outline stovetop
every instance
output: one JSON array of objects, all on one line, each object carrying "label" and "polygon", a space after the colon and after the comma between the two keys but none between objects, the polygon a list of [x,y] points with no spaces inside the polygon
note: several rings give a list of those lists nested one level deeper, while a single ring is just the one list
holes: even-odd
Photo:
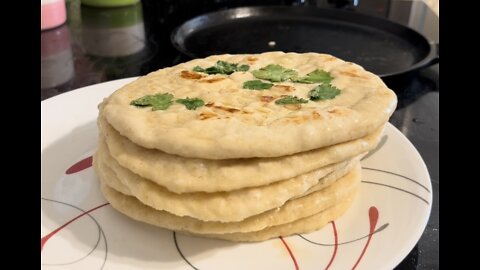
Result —
[{"label": "stovetop", "polygon": [[[52,30],[42,31],[42,83],[41,100],[80,87],[115,79],[143,75],[154,70],[184,62],[190,59],[179,52],[172,46],[170,39],[171,31],[187,20],[204,13],[240,6],[271,5],[300,6],[330,8],[337,8],[387,18],[411,27],[424,34],[429,40],[438,42],[438,18],[423,2],[411,1],[342,0],[292,1],[215,0],[205,1],[179,0],[149,1],[145,0],[136,5],[112,9],[105,9],[82,6],[78,0],[68,2],[68,20],[66,24]],[[403,88],[408,87],[408,82],[402,78],[401,83],[397,84],[387,81],[390,87],[396,91],[401,92]]]},{"label": "stovetop", "polygon": [[[170,39],[171,31],[187,20],[204,13],[240,6],[272,5],[318,7],[341,9],[373,15],[389,19],[412,28],[423,34],[429,41],[438,42],[438,17],[421,1],[381,0],[319,0],[315,1],[301,0],[295,1],[211,0],[207,1],[181,0],[144,0],[136,5],[126,7],[105,9],[82,6],[79,0],[67,1],[68,21],[63,25],[41,33],[42,48],[41,61],[41,100],[85,86],[116,79],[144,75],[157,69],[174,65],[189,60],[172,46]],[[439,63],[410,75],[386,79],[387,85],[397,92],[399,104],[390,121],[411,140],[426,162],[432,180],[433,192],[433,202],[431,216],[423,236],[407,258],[396,269],[439,269],[438,249],[439,239],[438,200],[439,196],[438,149]]]}]

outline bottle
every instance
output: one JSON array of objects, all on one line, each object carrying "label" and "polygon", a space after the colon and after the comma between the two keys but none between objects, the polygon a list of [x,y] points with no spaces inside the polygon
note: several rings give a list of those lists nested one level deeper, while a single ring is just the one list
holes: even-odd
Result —
[{"label": "bottle", "polygon": [[142,5],[139,3],[134,5],[114,8],[105,8],[91,7],[83,5],[81,9],[82,31],[82,42],[86,52],[90,55],[102,57],[113,57],[113,58],[130,56],[143,50],[146,45],[146,38],[143,19]]},{"label": "bottle", "polygon": [[41,32],[41,87],[42,91],[45,89],[54,88],[68,83],[74,76],[74,62],[71,44],[70,32],[67,23],[53,29],[45,30]]}]

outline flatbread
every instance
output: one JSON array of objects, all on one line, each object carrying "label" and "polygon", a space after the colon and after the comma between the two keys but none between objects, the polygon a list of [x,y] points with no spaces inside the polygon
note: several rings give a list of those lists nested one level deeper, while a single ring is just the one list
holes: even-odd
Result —
[{"label": "flatbread", "polygon": [[297,176],[328,165],[340,162],[375,148],[383,133],[384,126],[362,138],[319,149],[309,151],[283,157],[271,158],[261,158],[218,160],[212,160],[189,158],[167,154],[161,151],[143,148],[133,143],[125,137],[121,135],[100,116],[98,122],[100,130],[108,147],[110,153],[120,165],[139,175],[160,185],[175,193],[194,192],[207,192],[230,191],[248,187],[261,186]]},{"label": "flatbread", "polygon": [[347,198],[343,201],[317,214],[294,221],[290,223],[265,228],[264,230],[252,232],[242,233],[220,234],[215,234],[201,235],[204,237],[216,238],[238,242],[251,242],[264,241],[275,237],[306,233],[321,229],[323,227],[328,223],[337,219],[347,211],[353,202],[356,194],[355,192],[351,197]]},{"label": "flatbread", "polygon": [[206,222],[188,217],[180,217],[165,211],[159,211],[143,204],[134,197],[124,195],[108,185],[101,173],[100,180],[102,188],[102,192],[107,200],[111,203],[112,207],[124,214],[136,220],[167,229],[188,232],[196,234],[223,234],[230,233],[259,231],[269,227],[292,222],[296,220],[316,214],[336,204],[345,199],[353,196],[357,191],[360,181],[361,168],[357,165],[351,172],[324,189],[298,199],[288,201],[281,207],[248,218],[239,222]]},{"label": "flatbread", "polygon": [[300,196],[316,185],[324,181],[332,182],[344,175],[358,164],[361,155],[350,160],[325,167],[303,175],[261,187],[249,188],[227,192],[206,193],[202,192],[179,194],[173,193],[161,186],[139,176],[120,166],[109,154],[104,143],[100,142],[95,158],[98,165],[98,173],[103,173],[108,180],[120,182],[126,186],[135,197],[143,203],[158,210],[164,210],[179,216],[189,216],[200,220],[207,221],[235,222],[280,206],[291,198]]},{"label": "flatbread", "polygon": [[99,177],[101,177],[104,183],[117,191],[125,195],[132,196],[134,195],[131,192],[128,187],[121,183],[118,179],[110,177],[105,177],[103,173],[100,170],[98,164],[98,158],[93,158],[93,167]]},{"label": "flatbread", "polygon": [[[109,123],[121,134],[140,146],[182,156],[209,159],[222,159],[284,156],[332,145],[366,136],[386,123],[396,107],[397,100],[394,92],[387,87],[379,77],[355,64],[343,61],[330,55],[314,53],[297,53],[267,52],[267,53],[248,55],[218,55],[194,60],[148,74],[114,92],[107,100],[102,112]],[[307,84],[288,82],[277,83],[271,89],[260,91],[243,89],[243,82],[256,79],[251,72],[264,67],[270,64],[278,64],[286,68],[295,69],[301,77],[317,69],[328,71],[334,78],[331,84],[341,90],[340,94],[332,99],[313,101],[297,106],[276,105],[274,101],[286,94],[308,99],[308,92],[319,84]],[[188,110],[183,104],[175,103],[168,109],[153,111],[149,107],[139,108],[129,104],[134,100],[144,96],[158,93],[172,93],[176,99],[189,97],[202,99],[208,106],[203,106],[194,110]],[[209,75],[192,71],[195,66],[206,67],[214,65],[219,60],[250,65],[250,71],[244,72],[235,72],[230,75]]]}]

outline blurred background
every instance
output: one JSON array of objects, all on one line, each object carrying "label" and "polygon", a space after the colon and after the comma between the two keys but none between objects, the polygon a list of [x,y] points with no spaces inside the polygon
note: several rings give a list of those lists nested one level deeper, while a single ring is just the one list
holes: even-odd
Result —
[{"label": "blurred background", "polygon": [[[42,12],[45,6],[57,5],[60,11],[46,13],[45,17],[59,18],[56,24],[48,25],[41,33],[41,100],[73,89],[105,81],[135,76],[143,75],[155,70],[189,60],[192,55],[187,55],[172,44],[171,37],[173,31],[189,20],[205,13],[245,6],[274,6],[332,9],[364,14],[387,19],[410,27],[418,31],[429,41],[438,42],[438,0],[419,1],[389,0],[352,0],[280,1],[266,0],[262,1],[244,0],[204,0],[200,1],[188,0],[82,0],[42,0]],[[259,48],[259,50],[279,50],[300,51],[294,44],[283,47]],[[247,40],[242,45],[246,53],[254,40]],[[328,52],[325,48],[318,47],[304,48],[311,51]],[[55,3],[63,3],[63,8],[66,13],[64,20],[56,14],[61,12],[62,6]],[[395,85],[395,91],[401,91],[406,85]],[[221,48],[228,52],[228,44]],[[358,62],[358,59],[345,59]],[[323,37],[317,37],[318,41]]]},{"label": "blurred background", "polygon": [[[360,63],[373,72],[381,75],[387,85],[397,93],[399,101],[397,109],[390,120],[415,146],[425,160],[432,180],[433,192],[432,213],[426,229],[419,242],[408,256],[396,269],[439,269],[439,224],[438,215],[439,181],[438,167],[439,67],[439,0],[299,0],[295,1],[209,0],[42,0],[41,41],[41,100],[82,87],[116,79],[144,75],[152,71],[187,61],[195,57],[203,57],[202,53],[247,53],[271,50],[327,52],[348,60]],[[385,42],[380,48],[374,48],[373,44]],[[247,6],[264,8],[234,9]],[[279,5],[280,9],[269,9]]]}]

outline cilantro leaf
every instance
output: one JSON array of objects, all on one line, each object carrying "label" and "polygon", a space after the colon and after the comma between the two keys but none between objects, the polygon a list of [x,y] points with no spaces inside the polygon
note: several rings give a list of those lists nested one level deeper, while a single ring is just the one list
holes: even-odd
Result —
[{"label": "cilantro leaf", "polygon": [[201,66],[195,66],[193,69],[193,71],[198,72],[205,72],[205,69],[200,67]]},{"label": "cilantro leaf", "polygon": [[271,64],[258,70],[252,71],[252,73],[256,78],[268,80],[274,82],[282,82],[287,80],[291,78],[292,77],[297,76],[297,72],[296,71],[291,69],[287,69],[279,65],[275,64]]},{"label": "cilantro leaf", "polygon": [[203,106],[205,104],[203,100],[198,98],[190,98],[188,97],[184,99],[180,99],[176,100],[176,103],[179,103],[185,105],[185,107],[189,110],[194,110],[199,107]]},{"label": "cilantro leaf", "polygon": [[263,82],[260,80],[252,80],[244,82],[243,87],[244,89],[261,90],[269,89],[274,85],[270,83]]},{"label": "cilantro leaf", "polygon": [[341,91],[337,88],[336,87],[331,85],[332,84],[323,84],[316,87],[309,92],[308,95],[311,100],[321,100],[332,99],[339,95]]},{"label": "cilantro leaf", "polygon": [[296,104],[304,103],[308,103],[308,100],[301,98],[299,98],[295,96],[288,96],[284,97],[275,101],[275,104],[279,105]]},{"label": "cilantro leaf", "polygon": [[310,84],[315,83],[323,83],[327,84],[331,82],[333,78],[330,74],[330,73],[325,71],[317,69],[309,73],[304,77],[293,77],[292,80],[293,82]]},{"label": "cilantro leaf", "polygon": [[246,65],[242,65],[238,67],[237,70],[237,71],[241,71],[244,72],[249,70],[250,66]]},{"label": "cilantro leaf", "polygon": [[243,65],[239,66],[235,63],[231,63],[224,61],[218,60],[214,66],[209,67],[205,69],[199,66],[194,66],[193,71],[206,73],[209,74],[222,74],[229,75],[236,71],[246,71],[250,70],[248,65]]},{"label": "cilantro leaf", "polygon": [[146,95],[142,97],[132,101],[130,104],[138,107],[147,107],[151,106],[152,107],[152,111],[161,110],[165,110],[169,108],[172,104],[173,95],[169,93],[157,93],[159,94],[151,95]]},{"label": "cilantro leaf", "polygon": [[205,69],[205,72],[208,74],[224,74],[229,75],[233,73],[236,69],[237,68],[237,64],[227,63],[229,62],[223,61],[217,61],[217,63],[213,66]]}]

